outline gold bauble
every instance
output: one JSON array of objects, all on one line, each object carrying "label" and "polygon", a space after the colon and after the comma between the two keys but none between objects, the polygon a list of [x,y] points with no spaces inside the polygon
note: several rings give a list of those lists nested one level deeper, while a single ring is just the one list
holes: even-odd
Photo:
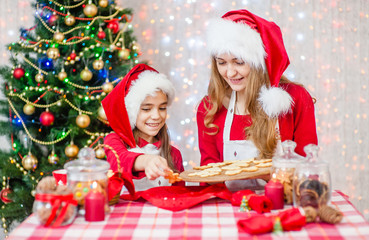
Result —
[{"label": "gold bauble", "polygon": [[50,155],[48,157],[48,162],[51,164],[57,164],[59,162],[59,158],[55,153],[53,150]]},{"label": "gold bauble", "polygon": [[102,88],[103,92],[108,93],[109,93],[114,89],[114,85],[110,82],[105,82],[102,86]]},{"label": "gold bauble", "polygon": [[100,59],[98,59],[93,62],[93,67],[95,70],[99,70],[103,69],[104,65],[104,61]]},{"label": "gold bauble", "polygon": [[99,6],[103,8],[107,7],[109,3],[109,1],[107,0],[100,0],[99,2]]},{"label": "gold bauble", "polygon": [[129,50],[124,48],[124,49],[119,50],[118,53],[118,57],[121,59],[126,60],[128,59],[130,55],[130,51]]},{"label": "gold bauble", "polygon": [[55,59],[57,59],[60,55],[59,49],[54,47],[52,47],[48,49],[46,55],[47,53],[48,58]]},{"label": "gold bauble", "polygon": [[54,33],[53,38],[56,42],[61,42],[63,41],[65,37],[63,33],[57,31],[57,32]]},{"label": "gold bauble", "polygon": [[105,158],[105,152],[103,148],[101,147],[99,148],[95,151],[96,158],[102,159]]},{"label": "gold bauble", "polygon": [[75,17],[72,15],[68,14],[65,18],[64,21],[67,26],[71,26],[75,24]]},{"label": "gold bauble", "polygon": [[35,170],[37,167],[38,162],[37,158],[33,155],[31,154],[33,153],[29,153],[29,154],[23,157],[22,161],[22,165],[24,169],[29,170]]},{"label": "gold bauble", "polygon": [[65,153],[67,157],[72,158],[76,157],[78,155],[79,149],[77,145],[76,147],[76,145],[72,143],[68,145],[65,149]]},{"label": "gold bauble", "polygon": [[93,17],[97,14],[98,10],[98,9],[95,4],[90,3],[86,5],[83,10],[84,14],[88,17]]},{"label": "gold bauble", "polygon": [[77,116],[76,121],[77,126],[81,128],[85,128],[88,127],[91,121],[90,122],[90,117],[88,115],[84,114],[81,114]]},{"label": "gold bauble", "polygon": [[67,74],[63,69],[60,73],[59,71],[58,78],[61,82],[62,81],[66,78],[67,78]]},{"label": "gold bauble", "polygon": [[35,81],[39,83],[40,83],[44,81],[44,77],[42,73],[39,73],[35,75]]},{"label": "gold bauble", "polygon": [[132,46],[132,49],[137,53],[139,53],[141,51],[141,47],[140,44],[139,44],[136,42],[134,42]]},{"label": "gold bauble", "polygon": [[98,109],[98,116],[103,119],[106,120],[107,120],[107,118],[104,110],[102,106],[101,105]]},{"label": "gold bauble", "polygon": [[35,112],[35,108],[34,105],[33,105],[29,103],[28,103],[26,104],[25,104],[23,108],[23,112],[27,115],[31,115]]},{"label": "gold bauble", "polygon": [[92,79],[93,75],[91,71],[86,67],[85,68],[85,69],[81,71],[80,76],[83,81],[90,81]]}]

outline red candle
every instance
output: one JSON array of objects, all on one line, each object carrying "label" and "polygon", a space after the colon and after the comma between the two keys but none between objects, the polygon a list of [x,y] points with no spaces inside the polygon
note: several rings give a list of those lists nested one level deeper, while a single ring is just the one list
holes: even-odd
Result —
[{"label": "red candle", "polygon": [[91,190],[85,197],[85,220],[90,222],[95,221],[104,221],[105,215],[104,204],[105,206],[105,198],[103,194],[95,190]]},{"label": "red candle", "polygon": [[273,209],[283,209],[284,207],[284,192],[283,185],[276,179],[271,179],[265,186],[265,196],[269,198],[272,201],[273,205]]}]

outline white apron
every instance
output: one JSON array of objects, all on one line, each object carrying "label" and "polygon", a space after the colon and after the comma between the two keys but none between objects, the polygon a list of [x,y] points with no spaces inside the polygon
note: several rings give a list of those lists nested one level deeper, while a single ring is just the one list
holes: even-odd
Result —
[{"label": "white apron", "polygon": [[[154,180],[150,180],[146,177],[139,179],[133,179],[133,182],[135,187],[135,191],[143,191],[154,187],[163,186],[171,186],[167,178],[166,180],[162,175]],[[142,148],[137,147],[129,150],[131,152],[141,153],[155,155],[159,155],[160,151],[155,145],[151,144],[148,144]],[[125,191],[126,193],[127,189],[123,186],[121,193],[121,194]]]},{"label": "white apron", "polygon": [[[236,92],[232,90],[231,98],[229,104],[224,126],[223,137],[223,160],[240,160],[252,158],[259,156],[259,151],[251,140],[230,140],[230,135],[235,109],[236,96]],[[226,181],[225,183],[227,187],[230,191],[236,191],[244,189],[258,190],[264,188],[265,181],[261,179],[252,179],[248,180],[240,180]],[[279,125],[277,120],[276,128],[279,133]],[[278,140],[277,151],[281,148],[280,144]]]}]

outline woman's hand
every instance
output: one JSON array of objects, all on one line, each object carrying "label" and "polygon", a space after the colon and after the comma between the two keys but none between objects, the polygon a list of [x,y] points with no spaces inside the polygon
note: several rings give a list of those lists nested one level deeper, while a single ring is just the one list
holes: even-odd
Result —
[{"label": "woman's hand", "polygon": [[137,171],[145,171],[146,176],[149,180],[153,180],[159,177],[160,176],[164,176],[165,174],[164,170],[170,171],[170,168],[168,167],[166,159],[160,156],[154,155],[145,154],[137,157],[135,162],[134,165],[134,170]]}]

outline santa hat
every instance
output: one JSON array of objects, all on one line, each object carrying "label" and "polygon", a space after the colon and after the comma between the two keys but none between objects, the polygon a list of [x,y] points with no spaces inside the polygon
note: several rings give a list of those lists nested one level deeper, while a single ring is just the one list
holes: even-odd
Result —
[{"label": "santa hat", "polygon": [[279,27],[274,23],[257,16],[246,10],[242,9],[228,12],[219,19],[210,20],[207,31],[207,47],[212,55],[227,53],[231,54],[238,58],[242,59],[253,67],[260,68],[268,72],[271,88],[263,87],[262,88],[258,99],[266,114],[271,117],[276,117],[281,114],[285,114],[289,111],[293,101],[290,95],[285,91],[278,87],[281,76],[289,64],[289,59],[283,43],[282,34]]},{"label": "santa hat", "polygon": [[132,131],[135,127],[137,117],[141,104],[148,95],[154,96],[157,91],[162,91],[168,96],[168,105],[170,105],[174,98],[175,90],[173,85],[164,74],[161,74],[153,68],[144,64],[139,64],[130,70],[130,71],[108,95],[101,102],[110,125],[115,132],[119,135],[126,144],[133,148],[136,147]]}]

